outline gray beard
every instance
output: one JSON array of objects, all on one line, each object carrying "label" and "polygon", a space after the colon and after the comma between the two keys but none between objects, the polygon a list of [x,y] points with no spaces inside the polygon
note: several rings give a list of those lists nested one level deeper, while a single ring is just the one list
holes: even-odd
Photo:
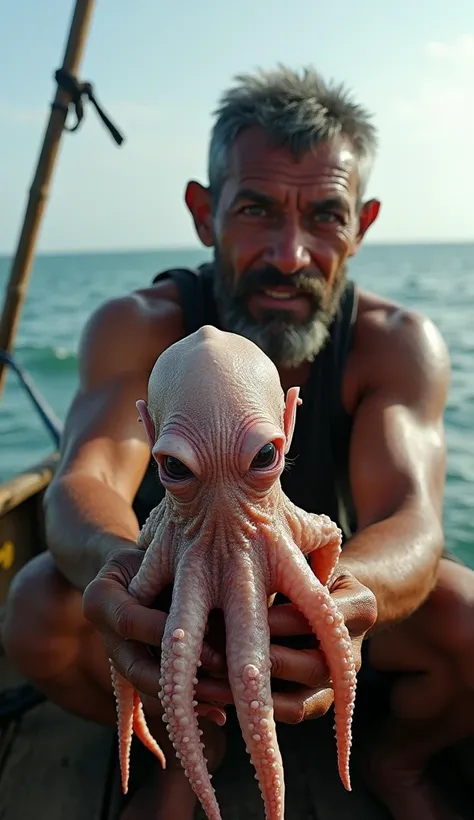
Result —
[{"label": "gray beard", "polygon": [[242,300],[235,297],[225,283],[226,278],[216,260],[214,267],[213,290],[220,318],[226,330],[243,336],[253,342],[278,366],[290,369],[296,368],[306,362],[312,362],[324,347],[329,337],[331,325],[337,312],[347,281],[345,267],[340,273],[331,295],[330,305],[326,306],[318,305],[306,321],[297,323],[282,318],[282,311],[267,311],[262,319],[256,320],[249,314]]}]

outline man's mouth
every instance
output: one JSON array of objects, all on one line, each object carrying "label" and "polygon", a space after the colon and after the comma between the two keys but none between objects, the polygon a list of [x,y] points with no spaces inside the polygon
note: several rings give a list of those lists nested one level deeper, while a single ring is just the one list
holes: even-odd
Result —
[{"label": "man's mouth", "polygon": [[276,288],[268,288],[261,291],[265,295],[273,299],[284,300],[288,300],[303,295],[294,289]]},{"label": "man's mouth", "polygon": [[308,316],[311,310],[311,300],[310,295],[306,292],[293,287],[283,286],[275,286],[252,291],[249,295],[248,300],[248,304],[251,311],[255,310],[259,313],[261,311],[271,311],[280,310],[287,313],[290,310],[295,320],[305,320]]}]

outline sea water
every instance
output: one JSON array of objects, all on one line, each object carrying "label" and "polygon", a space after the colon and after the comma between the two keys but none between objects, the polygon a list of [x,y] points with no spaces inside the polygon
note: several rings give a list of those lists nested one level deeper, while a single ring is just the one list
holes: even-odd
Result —
[{"label": "sea water", "polygon": [[[452,378],[445,415],[448,449],[447,479],[445,498],[445,526],[447,546],[474,567],[474,525],[471,505],[474,498],[474,245],[373,245],[367,244],[350,264],[350,276],[361,286],[420,311],[435,322],[448,346],[452,363]],[[84,324],[94,309],[107,300],[148,284],[156,272],[168,267],[195,265],[209,258],[206,251],[194,250],[37,256],[16,340],[15,355],[59,417],[63,420],[77,384],[77,347]],[[0,400],[0,481],[33,464],[52,450],[52,442],[14,374],[9,372],[5,391]],[[0,289],[3,293],[11,261],[0,257]]]}]

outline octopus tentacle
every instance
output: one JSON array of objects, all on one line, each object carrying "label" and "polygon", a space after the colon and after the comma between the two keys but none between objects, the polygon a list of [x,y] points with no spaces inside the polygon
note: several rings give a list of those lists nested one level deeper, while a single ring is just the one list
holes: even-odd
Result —
[{"label": "octopus tentacle", "polygon": [[122,790],[125,795],[128,791],[128,787],[130,768],[130,755],[133,730],[134,704],[134,687],[110,664],[113,690],[116,702],[119,756]]},{"label": "octopus tentacle", "polygon": [[[164,509],[160,504],[159,515],[152,520],[153,512],[149,517],[141,531],[139,538],[137,542],[138,546],[146,545],[145,555],[136,575],[132,578],[128,587],[128,592],[135,597],[144,606],[149,606],[157,596],[173,579],[174,570],[173,566],[174,560],[173,551],[175,546],[173,543],[175,532],[174,524],[163,525]],[[157,527],[153,536],[148,527],[150,526]]]},{"label": "octopus tentacle", "polygon": [[228,588],[223,604],[227,635],[233,636],[227,642],[226,650],[228,675],[241,730],[256,773],[265,806],[266,820],[284,820],[284,777],[282,761],[277,739],[271,691],[271,666],[269,650],[270,637],[268,624],[267,595],[261,568],[257,568],[257,562],[253,565],[233,567],[232,582]]},{"label": "octopus tentacle", "polygon": [[158,758],[161,764],[163,769],[166,768],[166,759],[164,754],[156,740],[151,734],[148,728],[143,710],[143,706],[138,692],[134,690],[133,731],[146,748]]},{"label": "octopus tentacle", "polygon": [[209,820],[221,820],[221,816],[206,764],[196,710],[197,703],[194,699],[197,668],[200,664],[200,658],[207,619],[213,603],[205,592],[209,586],[197,568],[189,563],[185,566],[179,564],[173,592],[173,598],[162,641],[162,658],[159,696],[164,709],[163,721],[167,724],[168,735],[187,777]]},{"label": "octopus tentacle", "polygon": [[286,498],[286,518],[292,532],[293,539],[303,554],[311,554],[310,562],[314,573],[324,586],[330,582],[338,562],[341,551],[342,533],[340,529],[327,515],[310,513],[297,507]]},{"label": "octopus tentacle", "polygon": [[296,545],[280,537],[276,567],[276,581],[278,589],[292,601],[306,618],[319,641],[330,671],[334,693],[335,728],[336,736],[339,774],[346,789],[350,791],[349,759],[352,739],[351,730],[356,688],[356,669],[352,651],[350,637],[342,616],[328,590],[313,573],[307,564],[302,553]]},{"label": "octopus tentacle", "polygon": [[139,694],[129,682],[110,663],[113,689],[115,695],[117,711],[119,758],[122,790],[125,795],[128,789],[130,766],[130,755],[133,731],[138,738],[158,759],[164,769],[166,765],[165,757],[159,745],[151,734],[146,723]]},{"label": "octopus tentacle", "polygon": [[[149,605],[168,583],[172,580],[171,559],[171,530],[160,527],[164,512],[163,506],[161,505],[153,510],[142,529],[137,543],[139,547],[146,549],[145,555],[139,570],[129,584],[128,591],[144,605]],[[119,754],[122,788],[124,795],[128,790],[131,745],[133,733],[160,761],[162,768],[166,768],[166,760],[163,751],[148,729],[139,694],[131,684],[110,663],[113,689],[116,701]],[[159,677],[157,673],[157,695]]]}]

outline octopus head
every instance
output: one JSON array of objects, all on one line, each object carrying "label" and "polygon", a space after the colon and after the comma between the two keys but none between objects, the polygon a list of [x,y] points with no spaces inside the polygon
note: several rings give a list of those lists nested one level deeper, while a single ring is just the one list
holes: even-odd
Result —
[{"label": "octopus head", "polygon": [[202,492],[215,494],[216,488],[225,486],[227,493],[258,499],[277,487],[292,440],[297,405],[301,403],[298,387],[290,388],[285,399],[276,366],[254,343],[236,334],[221,331],[211,326],[205,326],[165,350],[158,359],[151,373],[148,386],[148,402],[138,401],[137,406],[153,455],[159,466],[160,479],[166,490],[178,501],[204,503]]}]

